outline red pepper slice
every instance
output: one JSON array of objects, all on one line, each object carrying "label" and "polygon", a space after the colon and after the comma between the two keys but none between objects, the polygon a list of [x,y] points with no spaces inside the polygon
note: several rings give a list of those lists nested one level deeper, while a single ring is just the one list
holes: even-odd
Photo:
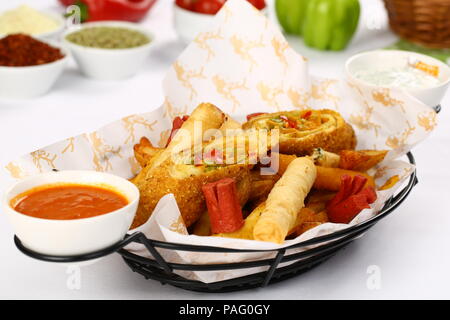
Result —
[{"label": "red pepper slice", "polygon": [[204,185],[202,189],[205,198],[211,225],[211,229],[212,233],[227,233],[239,230],[244,224],[243,214],[238,199],[235,180],[231,178],[226,178],[215,182]]},{"label": "red pepper slice", "polygon": [[295,129],[297,128],[297,124],[296,121],[288,119],[287,122],[289,128],[295,128]]},{"label": "red pepper slice", "polygon": [[181,128],[184,123],[189,117],[190,116],[185,115],[181,118],[178,116],[173,119],[172,125],[172,129],[168,140],[166,146],[167,147],[171,141],[177,130]]},{"label": "red pepper slice", "polygon": [[308,110],[308,111],[304,113],[301,117],[301,118],[306,119],[310,119],[308,118],[312,115],[312,111],[310,110]]},{"label": "red pepper slice", "polygon": [[[81,11],[86,13],[86,16],[82,17],[82,21],[93,21],[114,20],[118,20],[136,22],[140,21],[147,13],[154,4],[155,4],[156,0],[78,0],[73,2],[80,7]],[[69,3],[69,1],[59,0],[63,3]]]},{"label": "red pepper slice", "polygon": [[376,201],[377,197],[375,190],[371,187],[364,188],[368,179],[360,175],[353,176],[353,178],[347,175],[341,176],[341,186],[339,191],[334,198],[329,201],[327,205],[327,213],[331,222],[338,223],[348,223],[359,213],[364,209],[371,207],[368,205]]},{"label": "red pepper slice", "polygon": [[259,113],[255,113],[249,114],[246,116],[247,120],[248,121],[255,117],[265,114],[268,114],[264,112],[257,112]]}]

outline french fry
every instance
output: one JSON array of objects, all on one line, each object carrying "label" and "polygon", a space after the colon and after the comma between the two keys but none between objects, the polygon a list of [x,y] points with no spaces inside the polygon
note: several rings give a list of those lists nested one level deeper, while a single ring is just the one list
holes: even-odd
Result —
[{"label": "french fry", "polygon": [[209,215],[207,211],[205,211],[201,216],[194,226],[192,232],[194,235],[203,236],[210,236],[211,234],[211,227],[210,222]]},{"label": "french fry", "polygon": [[141,166],[141,167],[145,167],[150,161],[150,160],[163,150],[163,149],[158,148],[154,147],[151,143],[146,137],[142,137],[139,143],[135,145],[134,146],[134,154],[136,159]]},{"label": "french fry", "polygon": [[329,168],[318,166],[316,166],[317,170],[317,175],[313,188],[320,190],[339,191],[341,184],[341,177],[345,175],[349,175],[349,176],[353,177],[357,175],[362,175],[368,179],[366,186],[371,186],[375,188],[375,183],[373,177],[369,176],[368,174],[356,171],[340,169],[341,168]]},{"label": "french fry", "polygon": [[277,163],[278,167],[278,171],[276,173],[280,178],[284,173],[291,162],[297,158],[297,156],[295,155],[290,155],[279,153],[274,153],[273,155],[272,153],[272,158],[274,158]]},{"label": "french fry", "polygon": [[310,208],[304,207],[306,208],[302,208],[297,216],[296,222],[293,228],[288,232],[288,237],[293,238],[298,236],[304,232],[304,224],[313,224],[316,226],[326,222],[328,222],[328,217],[325,211],[321,211],[317,213]]},{"label": "french fry", "polygon": [[382,161],[385,157],[388,151],[384,150],[379,151],[377,150],[360,150],[356,151],[352,150],[342,150],[340,154],[339,168],[344,169],[357,171],[364,172],[375,166]]},{"label": "french fry", "polygon": [[253,234],[253,230],[259,218],[265,207],[265,203],[261,203],[258,207],[254,209],[250,215],[245,219],[244,224],[242,228],[234,232],[228,233],[224,233],[214,234],[213,236],[223,237],[228,238],[234,238],[252,240],[254,239]]},{"label": "french fry", "polygon": [[332,191],[320,190],[312,190],[309,195],[306,203],[306,207],[312,210],[316,213],[326,210],[326,206],[329,201],[336,195],[336,192]]},{"label": "french fry", "polygon": [[379,190],[387,190],[391,188],[396,185],[399,181],[400,179],[398,175],[395,175],[391,177],[385,182],[385,184],[380,187]]},{"label": "french fry", "polygon": [[302,234],[307,231],[318,226],[322,224],[321,222],[306,222],[302,224],[298,232],[298,234],[297,236]]},{"label": "french fry", "polygon": [[249,199],[249,201],[258,201],[261,199],[266,199],[268,195],[272,189],[276,182],[276,180],[274,179],[263,179],[265,180],[261,180],[253,181],[251,183],[251,189]]}]

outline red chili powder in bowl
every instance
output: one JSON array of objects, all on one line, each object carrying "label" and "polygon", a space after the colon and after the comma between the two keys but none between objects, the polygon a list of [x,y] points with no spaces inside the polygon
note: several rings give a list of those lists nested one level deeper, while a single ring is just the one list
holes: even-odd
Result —
[{"label": "red chili powder in bowl", "polygon": [[50,63],[63,58],[64,55],[59,48],[52,47],[46,43],[33,38],[33,37],[23,34],[12,34],[0,39],[0,66],[15,67],[20,67],[40,65]]}]

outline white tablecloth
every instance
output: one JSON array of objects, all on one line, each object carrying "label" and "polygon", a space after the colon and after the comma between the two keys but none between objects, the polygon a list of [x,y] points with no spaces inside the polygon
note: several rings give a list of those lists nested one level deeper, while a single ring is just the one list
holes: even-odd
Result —
[{"label": "white tablecloth", "polygon": [[[414,150],[418,168],[419,183],[405,203],[391,215],[376,225],[362,238],[354,242],[325,263],[298,277],[264,288],[225,294],[203,294],[186,291],[148,280],[130,271],[119,255],[111,255],[98,262],[78,269],[34,260],[25,256],[16,249],[13,242],[13,233],[4,214],[0,212],[0,298],[19,299],[273,299],[426,299],[430,298],[449,299],[450,267],[450,215],[446,201],[450,194],[450,170],[447,164],[450,157],[449,111],[450,97],[449,92],[442,102],[443,109],[439,116],[440,125],[428,140]],[[9,161],[23,154],[71,136],[90,131],[129,114],[149,111],[160,106],[163,100],[161,82],[169,65],[181,52],[184,46],[178,42],[172,26],[172,0],[160,0],[143,23],[157,34],[155,48],[142,71],[134,78],[119,82],[98,82],[82,77],[73,62],[49,94],[34,100],[16,101],[0,100],[0,163],[2,167]],[[350,47],[344,52],[320,52],[306,48],[300,39],[288,38],[293,47],[309,59],[311,73],[319,76],[342,77],[343,64],[348,57],[360,51],[384,47],[394,42],[396,38],[385,26],[378,27],[385,16],[381,3],[374,0],[362,0],[363,8],[360,28]],[[25,3],[40,8],[61,10],[56,0],[10,0],[0,2],[0,11]],[[4,190],[11,182],[4,170],[0,170],[0,191]]]}]

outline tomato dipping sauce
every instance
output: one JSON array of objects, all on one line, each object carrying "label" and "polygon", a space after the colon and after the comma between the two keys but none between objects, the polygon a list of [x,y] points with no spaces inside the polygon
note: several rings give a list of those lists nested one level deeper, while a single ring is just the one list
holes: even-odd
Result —
[{"label": "tomato dipping sauce", "polygon": [[32,189],[15,197],[11,202],[11,206],[17,211],[23,214],[38,218],[57,220],[66,220],[87,218],[109,213],[124,207],[129,203],[128,199],[119,193],[108,188],[90,185],[67,184],[49,185]]}]

